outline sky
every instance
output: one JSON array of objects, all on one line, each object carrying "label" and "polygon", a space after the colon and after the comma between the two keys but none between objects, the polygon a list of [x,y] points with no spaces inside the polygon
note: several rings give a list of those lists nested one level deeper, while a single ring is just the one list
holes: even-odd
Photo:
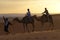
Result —
[{"label": "sky", "polygon": [[51,14],[54,13],[52,14],[56,13],[60,13],[60,0],[0,0],[0,14],[3,14],[10,13],[8,14],[12,13],[16,13],[14,14],[19,13],[19,14],[24,13],[22,14],[26,13],[28,8],[29,8],[31,13],[42,13],[44,10],[44,8],[47,8],[50,14],[51,12]]}]

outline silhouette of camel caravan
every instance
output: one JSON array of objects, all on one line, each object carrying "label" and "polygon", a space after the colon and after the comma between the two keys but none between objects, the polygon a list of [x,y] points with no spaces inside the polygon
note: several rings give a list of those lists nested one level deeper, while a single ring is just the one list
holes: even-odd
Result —
[{"label": "silhouette of camel caravan", "polygon": [[[42,13],[43,15],[39,19],[37,17],[35,14],[34,16],[31,16],[30,10],[29,9],[27,9],[27,15],[21,20],[18,19],[18,18],[15,18],[14,20],[18,21],[20,23],[22,22],[23,23],[23,27],[25,32],[25,25],[27,30],[28,30],[29,33],[29,30],[27,26],[27,24],[31,23],[33,25],[33,29],[32,32],[34,32],[34,28],[36,27],[34,26],[34,19],[36,19],[40,21],[43,28],[44,23],[49,22],[51,27],[51,23],[53,25],[54,28],[53,20],[51,15],[50,16],[48,11],[46,7],[44,12]],[[44,14],[44,13],[46,13]],[[46,15],[45,15],[46,14]],[[53,28],[52,29],[53,29]]]},{"label": "silhouette of camel caravan", "polygon": [[[47,15],[43,14],[42,16],[38,17],[37,18],[35,14],[35,19],[38,19],[36,20],[41,22],[41,27],[45,26],[44,25],[44,23],[48,22],[49,23],[49,27],[53,26],[51,29],[52,31],[54,27],[53,19],[51,15],[50,14],[48,18]],[[49,21],[48,19],[49,17]]]},{"label": "silhouette of camel caravan", "polygon": [[[17,19],[19,18],[14,18],[13,21],[18,21],[19,23],[23,23],[24,33],[25,31],[25,25],[26,27],[26,31],[27,29],[29,33],[29,30],[27,26],[27,24],[30,24],[31,23],[33,27],[32,32],[34,32],[35,24],[34,26],[35,20],[36,19],[38,21],[40,21],[43,28],[44,23],[49,22],[51,27],[51,23],[52,24],[54,28],[53,20],[51,15],[49,15],[49,21],[46,15],[45,14],[41,16],[40,16],[38,20],[38,17],[36,15],[32,16],[29,18],[26,16],[21,20]],[[52,29],[53,31],[53,28]]]},{"label": "silhouette of camel caravan", "polygon": [[34,27],[35,29],[34,22],[34,17],[36,16],[31,16],[29,19],[26,15],[22,20],[19,20],[17,17],[12,20],[14,21],[18,21],[19,23],[23,23],[24,33],[25,31],[25,25],[26,27],[26,31],[27,29],[29,33],[29,30],[27,26],[27,24],[32,24],[33,27],[32,32],[34,32]]}]

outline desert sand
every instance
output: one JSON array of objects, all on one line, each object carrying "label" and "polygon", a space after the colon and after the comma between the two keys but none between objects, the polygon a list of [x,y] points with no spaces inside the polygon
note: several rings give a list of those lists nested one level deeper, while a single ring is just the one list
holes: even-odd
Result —
[{"label": "desert sand", "polygon": [[17,21],[12,22],[11,20],[11,23],[14,24],[9,26],[9,30],[10,34],[6,35],[8,34],[5,34],[4,30],[3,19],[0,19],[3,21],[0,21],[0,40],[60,40],[60,15],[54,15],[51,17],[53,17],[54,28],[53,29],[55,30],[51,31],[51,29],[53,26],[49,27],[47,26],[49,26],[48,23],[45,23],[44,27],[41,28],[41,23],[40,22],[35,20],[35,32],[31,32],[32,30],[32,25],[30,24],[28,24],[28,26],[30,33],[27,32],[27,29],[25,33],[24,34],[23,24],[22,23],[18,23]]}]

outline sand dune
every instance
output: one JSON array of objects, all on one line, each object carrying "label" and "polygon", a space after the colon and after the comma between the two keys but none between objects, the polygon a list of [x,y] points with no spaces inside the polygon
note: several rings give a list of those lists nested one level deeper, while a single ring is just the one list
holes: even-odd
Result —
[{"label": "sand dune", "polygon": [[[11,23],[14,24],[9,26],[9,31],[12,33],[20,33],[24,32],[23,25],[22,23],[19,23],[16,21],[13,22],[12,20]],[[35,31],[47,31],[49,29],[50,30],[53,26],[49,27],[48,23],[45,23],[44,27],[41,28],[41,23],[40,22],[35,20]],[[54,28],[54,30],[60,30],[60,15],[53,15],[52,18],[53,16]],[[5,32],[4,31],[3,29],[4,29],[3,23],[3,19],[1,19],[0,24],[0,34]],[[32,25],[30,24],[28,24],[28,27],[31,32],[32,30]],[[11,19],[10,17],[9,21]],[[13,18],[12,17],[12,19],[13,19]],[[17,31],[17,29],[18,29],[18,30]]]},{"label": "sand dune", "polygon": [[60,32],[52,31],[46,31],[48,32],[44,31],[46,32],[39,32],[27,33],[18,33],[14,35],[12,34],[0,36],[0,40],[60,40]]},{"label": "sand dune", "polygon": [[32,33],[27,33],[27,29],[25,33],[24,34],[23,24],[22,23],[18,23],[17,21],[12,22],[12,21],[10,22],[14,25],[10,25],[9,28],[10,34],[6,35],[4,31],[3,19],[1,19],[0,24],[0,40],[59,40],[60,38],[59,39],[60,35],[60,15],[55,15],[51,16],[53,17],[54,27],[54,31],[48,31],[51,30],[51,29],[53,26],[49,27],[48,23],[45,23],[44,27],[41,27],[41,23],[40,22],[35,20],[35,32],[31,32],[32,30],[32,25],[30,24],[28,24],[29,31]]}]

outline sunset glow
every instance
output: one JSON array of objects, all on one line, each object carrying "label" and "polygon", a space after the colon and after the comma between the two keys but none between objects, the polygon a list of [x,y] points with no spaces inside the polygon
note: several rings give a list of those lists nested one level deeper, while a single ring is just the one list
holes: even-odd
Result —
[{"label": "sunset glow", "polygon": [[60,13],[60,0],[0,0],[0,14],[3,13],[26,13],[27,12],[27,8],[29,8],[32,14],[33,13],[42,13],[43,12],[45,7],[49,10],[49,13]]}]

